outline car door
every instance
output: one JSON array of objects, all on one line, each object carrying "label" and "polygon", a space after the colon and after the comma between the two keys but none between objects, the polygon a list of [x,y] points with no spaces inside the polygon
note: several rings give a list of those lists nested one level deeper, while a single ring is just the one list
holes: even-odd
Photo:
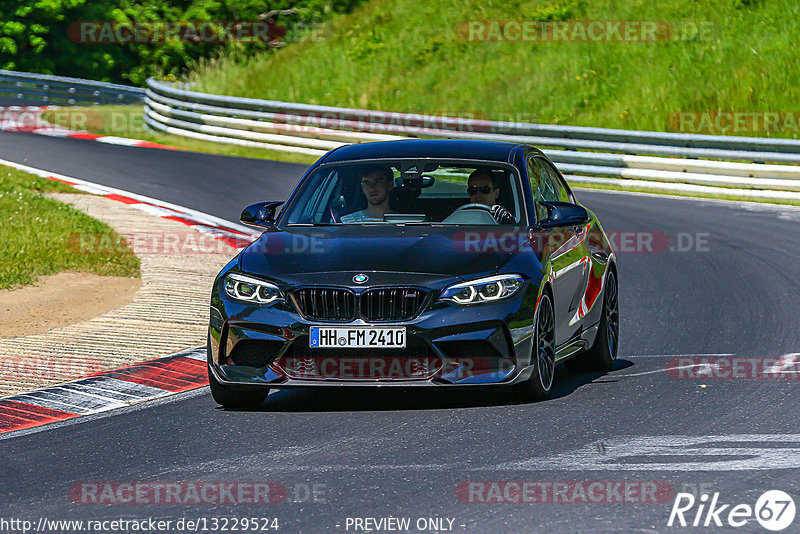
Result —
[{"label": "car door", "polygon": [[[584,243],[585,233],[585,225],[570,227],[560,227],[549,230],[546,235],[552,268],[552,278],[556,336],[556,344],[561,345],[580,333],[581,323],[576,318],[588,277],[589,258],[587,249]],[[547,209],[538,202],[543,200],[575,203],[572,195],[555,168],[544,157],[534,156],[529,160],[529,173],[537,177],[536,184],[532,181],[531,185],[537,212],[537,220],[541,220],[547,216]]]}]

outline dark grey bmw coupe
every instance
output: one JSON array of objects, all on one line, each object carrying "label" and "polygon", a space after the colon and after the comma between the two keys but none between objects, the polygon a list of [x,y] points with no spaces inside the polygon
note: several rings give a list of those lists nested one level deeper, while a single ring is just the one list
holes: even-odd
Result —
[{"label": "dark grey bmw coupe", "polygon": [[227,407],[259,406],[271,388],[354,385],[457,388],[506,388],[522,398],[543,399],[551,392],[557,362],[575,357],[597,370],[610,370],[616,357],[618,338],[618,280],[614,253],[595,215],[579,204],[561,174],[542,152],[530,146],[477,141],[441,140],[405,140],[344,146],[327,153],[308,170],[286,201],[263,202],[246,207],[240,220],[263,229],[263,234],[223,268],[213,284],[208,342],[209,381],[214,400]]}]

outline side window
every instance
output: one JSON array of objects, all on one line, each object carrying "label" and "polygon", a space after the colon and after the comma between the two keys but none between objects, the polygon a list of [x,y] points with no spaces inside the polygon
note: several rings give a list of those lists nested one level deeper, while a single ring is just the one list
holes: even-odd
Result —
[{"label": "side window", "polygon": [[542,175],[542,169],[536,158],[532,157],[528,159],[528,178],[531,183],[531,192],[533,195],[534,208],[536,209],[536,220],[540,221],[543,219],[547,218],[547,210],[538,202],[548,199],[543,196],[544,189],[543,184],[544,178]]},{"label": "side window", "polygon": [[528,171],[536,212],[537,220],[541,220],[547,217],[547,209],[539,204],[540,201],[556,201],[573,203],[574,201],[568,187],[553,166],[543,159],[534,156],[528,159]]},{"label": "side window", "polygon": [[327,177],[323,178],[313,191],[311,196],[305,205],[301,220],[303,222],[323,222],[323,216],[338,181],[338,173],[333,170]]},{"label": "side window", "polygon": [[539,165],[541,166],[543,175],[546,176],[549,183],[553,201],[569,202],[573,202],[573,200],[568,189],[557,172],[549,163],[542,159],[538,159]]},{"label": "side window", "polygon": [[330,222],[328,214],[328,211],[333,200],[338,193],[339,189],[339,173],[335,171],[328,177],[328,179],[322,188],[324,191],[322,195],[314,217],[314,222]]}]

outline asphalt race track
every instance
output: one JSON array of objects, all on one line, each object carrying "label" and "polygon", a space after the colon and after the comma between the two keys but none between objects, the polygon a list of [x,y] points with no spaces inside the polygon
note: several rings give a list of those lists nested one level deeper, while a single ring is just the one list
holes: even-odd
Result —
[{"label": "asphalt race track", "polygon": [[[762,492],[775,489],[800,495],[800,429],[796,374],[777,378],[686,378],[692,371],[673,369],[703,355],[753,362],[800,352],[798,280],[800,273],[800,209],[579,190],[579,199],[597,214],[618,247],[621,321],[620,357],[612,373],[570,373],[559,367],[554,399],[536,404],[516,404],[500,393],[337,389],[288,391],[271,394],[259,411],[224,411],[215,404],[206,388],[115,412],[0,438],[0,517],[67,519],[277,517],[283,532],[357,532],[353,518],[412,518],[444,518],[453,532],[601,532],[726,531],[733,527],[666,527],[676,492],[719,494],[719,503],[755,505]],[[139,193],[236,221],[242,206],[255,201],[284,199],[302,173],[303,165],[120,146],[23,134],[0,134],[0,158]],[[69,492],[75,483],[104,482],[216,481],[281,483],[286,487],[287,499],[279,504],[124,504],[73,504]],[[599,502],[586,502],[570,492],[569,502],[521,503],[478,502],[492,484],[468,485],[477,481],[568,483],[570,488],[593,483],[648,483],[672,489],[665,498],[637,498],[634,484],[632,502],[620,502],[615,490],[604,491]],[[654,234],[661,244],[651,252],[630,244]],[[766,532],[753,517],[739,532]],[[693,522],[697,505],[685,514]],[[797,533],[798,518],[788,531]]]}]

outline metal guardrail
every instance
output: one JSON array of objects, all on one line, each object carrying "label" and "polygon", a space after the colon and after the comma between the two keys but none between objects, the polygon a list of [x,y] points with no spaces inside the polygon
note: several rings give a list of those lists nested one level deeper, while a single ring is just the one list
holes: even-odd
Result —
[{"label": "metal guardrail", "polygon": [[738,152],[746,156],[738,159],[756,159],[760,156],[770,157],[770,152],[786,152],[800,164],[800,140],[670,133],[491,121],[476,119],[467,120],[470,131],[454,130],[443,125],[456,125],[465,121],[456,117],[448,118],[416,114],[396,113],[292,103],[206,94],[179,88],[151,79],[147,81],[149,98],[154,95],[187,105],[186,109],[235,116],[247,116],[261,120],[281,120],[306,117],[325,119],[326,124],[344,129],[358,129],[371,132],[412,134],[445,133],[449,136],[460,135],[466,138],[494,134],[501,140],[534,139],[541,145],[568,148],[576,147],[588,149],[619,148],[616,152],[702,157],[729,156]]},{"label": "metal guardrail", "polygon": [[15,98],[21,100],[27,99],[41,101],[47,104],[129,104],[143,102],[145,90],[141,88],[103,82],[74,78],[40,74],[0,70],[0,96]]},{"label": "metal guardrail", "polygon": [[188,87],[148,79],[147,89],[75,78],[0,70],[0,96],[41,101],[50,104],[128,104],[144,102],[144,122],[154,130],[204,140],[319,156],[331,149],[346,144],[420,137],[429,138],[478,139],[532,144],[542,148],[571,182],[617,185],[656,190],[723,194],[728,196],[770,200],[787,199],[800,201],[800,140],[671,133],[507,122],[354,109],[215,95],[191,91]]},{"label": "metal guardrail", "polygon": [[145,97],[145,122],[153,129],[194,138],[320,156],[328,150],[345,144],[413,137],[479,139],[532,144],[542,148],[572,182],[646,185],[648,189],[660,190],[715,191],[725,194],[755,198],[800,200],[800,140],[670,133],[488,121],[331,107],[215,95],[192,91],[187,88],[150,79]]}]

